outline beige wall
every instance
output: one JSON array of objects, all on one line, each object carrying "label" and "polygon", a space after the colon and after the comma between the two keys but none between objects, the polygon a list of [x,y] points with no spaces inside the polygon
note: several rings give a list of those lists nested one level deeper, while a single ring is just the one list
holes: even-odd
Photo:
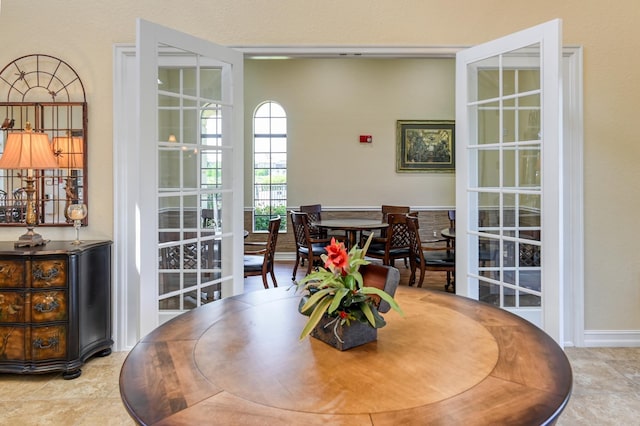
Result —
[{"label": "beige wall", "polygon": [[[245,150],[248,155],[252,149],[252,116],[256,107],[266,99],[281,103],[288,115],[288,206],[295,206],[320,202],[325,206],[368,207],[383,204],[440,207],[455,206],[455,173],[417,174],[395,173],[396,119],[411,119],[454,120],[455,61],[450,59],[295,59],[277,61],[245,60]],[[252,206],[250,174],[245,183],[245,206]],[[358,139],[360,134],[373,136],[373,144],[361,144]],[[252,170],[251,156],[246,155],[245,169]]]},{"label": "beige wall", "polygon": [[[225,45],[345,45],[380,46],[473,45],[557,17],[564,20],[564,44],[584,46],[585,186],[585,276],[586,330],[640,330],[640,263],[638,256],[640,193],[640,168],[637,163],[640,153],[637,128],[637,101],[640,97],[640,57],[635,54],[640,33],[637,23],[640,17],[637,0],[609,2],[574,0],[541,0],[537,1],[509,0],[486,2],[443,0],[353,0],[349,1],[281,0],[260,1],[248,0],[136,0],[89,1],[85,0],[4,0],[0,16],[0,32],[2,36],[1,65],[27,54],[42,53],[57,56],[71,64],[82,78],[87,91],[89,107],[89,173],[91,224],[83,233],[89,238],[112,237],[112,110],[112,44],[135,41],[135,17],[141,17]],[[73,238],[72,229],[46,231],[49,238]],[[1,229],[0,238],[10,240],[20,234],[14,230]]]}]

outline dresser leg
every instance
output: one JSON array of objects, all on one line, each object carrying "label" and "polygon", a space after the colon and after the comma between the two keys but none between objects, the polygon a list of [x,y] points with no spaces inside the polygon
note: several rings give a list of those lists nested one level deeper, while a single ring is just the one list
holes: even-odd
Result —
[{"label": "dresser leg", "polygon": [[95,356],[100,357],[104,357],[109,355],[112,353],[112,349],[111,348],[107,348],[101,351],[96,353]]},{"label": "dresser leg", "polygon": [[78,369],[69,371],[65,371],[62,375],[63,379],[68,380],[74,379],[78,377],[82,374],[82,371],[79,367]]}]

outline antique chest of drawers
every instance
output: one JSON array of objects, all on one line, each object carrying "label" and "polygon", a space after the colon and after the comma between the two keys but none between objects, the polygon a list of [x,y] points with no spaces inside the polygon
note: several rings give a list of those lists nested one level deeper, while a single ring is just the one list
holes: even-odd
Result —
[{"label": "antique chest of drawers", "polygon": [[13,248],[13,242],[0,242],[0,372],[19,373],[35,373],[62,371],[65,379],[77,378],[81,373],[80,368],[87,359],[95,355],[105,356],[111,354],[111,246],[111,241],[87,241],[77,245],[64,241],[52,241],[44,246],[21,248]]}]

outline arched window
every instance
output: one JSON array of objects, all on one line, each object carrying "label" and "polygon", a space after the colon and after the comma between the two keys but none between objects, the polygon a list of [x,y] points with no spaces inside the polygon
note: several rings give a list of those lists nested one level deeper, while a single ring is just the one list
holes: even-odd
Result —
[{"label": "arched window", "polygon": [[254,135],[254,168],[253,183],[254,187],[253,202],[254,206],[253,217],[253,232],[267,231],[269,219],[278,215],[282,216],[281,230],[286,230],[287,183],[287,120],[285,111],[279,103],[268,101],[259,105],[255,111],[253,123]]}]

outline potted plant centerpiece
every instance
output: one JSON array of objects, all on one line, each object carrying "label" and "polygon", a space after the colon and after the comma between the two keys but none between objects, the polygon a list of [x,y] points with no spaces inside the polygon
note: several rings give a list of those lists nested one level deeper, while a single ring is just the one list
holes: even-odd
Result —
[{"label": "potted plant centerpiece", "polygon": [[377,339],[377,329],[387,325],[380,313],[392,308],[402,315],[402,311],[393,297],[399,281],[399,273],[395,268],[372,265],[370,267],[385,268],[384,272],[388,274],[384,282],[384,289],[366,285],[360,267],[371,264],[364,257],[373,236],[370,236],[362,250],[356,245],[347,253],[344,244],[332,238],[331,244],[326,247],[327,254],[321,256],[324,262],[324,266],[306,276],[297,283],[298,290],[304,293],[299,306],[299,312],[310,317],[300,335],[301,340],[310,334],[342,351]]}]

